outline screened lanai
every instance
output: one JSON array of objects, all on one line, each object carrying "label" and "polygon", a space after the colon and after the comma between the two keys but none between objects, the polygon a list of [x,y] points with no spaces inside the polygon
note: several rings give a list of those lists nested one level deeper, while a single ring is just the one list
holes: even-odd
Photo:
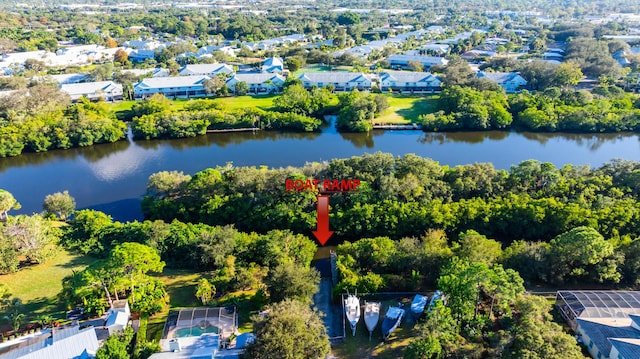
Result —
[{"label": "screened lanai", "polygon": [[577,327],[576,318],[625,318],[632,314],[640,314],[640,291],[558,291],[556,295],[556,300],[555,304],[563,316],[575,331]]},{"label": "screened lanai", "polygon": [[169,312],[163,331],[163,339],[191,337],[197,337],[203,334],[219,334],[223,339],[227,338],[236,331],[236,314],[235,307],[231,307],[209,307],[189,308],[172,311]]}]

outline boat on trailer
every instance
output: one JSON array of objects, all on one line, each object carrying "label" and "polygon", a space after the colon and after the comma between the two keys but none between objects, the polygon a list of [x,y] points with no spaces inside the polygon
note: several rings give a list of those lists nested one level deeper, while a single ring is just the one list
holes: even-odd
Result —
[{"label": "boat on trailer", "polygon": [[390,335],[400,324],[405,314],[405,309],[399,306],[397,307],[389,307],[385,315],[382,325],[382,329],[383,339],[386,340]]},{"label": "boat on trailer", "polygon": [[417,293],[413,300],[410,307],[412,316],[417,320],[421,315],[423,313],[426,306],[428,302],[428,296],[421,295]]},{"label": "boat on trailer", "polygon": [[380,302],[369,302],[365,301],[364,318],[365,324],[369,332],[369,340],[371,340],[372,333],[375,329],[378,323],[380,315]]},{"label": "boat on trailer", "polygon": [[355,336],[356,331],[356,327],[361,315],[361,312],[359,298],[355,295],[349,294],[345,300],[345,314],[349,322],[352,331],[352,335]]},{"label": "boat on trailer", "polygon": [[435,305],[437,300],[439,300],[444,301],[443,292],[439,290],[436,290],[436,291],[429,302],[428,311],[431,311],[432,309]]}]

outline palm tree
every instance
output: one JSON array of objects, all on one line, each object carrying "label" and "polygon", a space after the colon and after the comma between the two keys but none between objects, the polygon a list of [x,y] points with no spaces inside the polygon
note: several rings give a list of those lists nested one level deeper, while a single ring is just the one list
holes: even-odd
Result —
[{"label": "palm tree", "polygon": [[8,314],[4,316],[4,319],[8,321],[12,324],[14,332],[17,332],[20,327],[20,325],[25,316],[25,315],[19,312],[22,307],[22,301],[18,298],[13,298],[7,306],[7,310]]}]

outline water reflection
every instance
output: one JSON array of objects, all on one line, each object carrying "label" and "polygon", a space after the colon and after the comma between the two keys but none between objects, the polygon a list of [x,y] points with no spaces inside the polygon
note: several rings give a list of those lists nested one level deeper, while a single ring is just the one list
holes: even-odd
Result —
[{"label": "water reflection", "polygon": [[360,148],[366,147],[367,148],[374,148],[374,144],[373,137],[376,133],[382,131],[371,131],[366,133],[340,133],[340,135],[343,139],[348,141],[352,143],[355,147]]},{"label": "water reflection", "polygon": [[166,146],[180,150],[197,147],[209,147],[213,145],[223,148],[229,145],[238,145],[248,141],[262,141],[269,140],[273,141],[283,139],[299,139],[313,140],[321,136],[322,132],[291,132],[269,131],[248,131],[245,132],[209,133],[203,136],[198,136],[192,138],[165,140],[136,141],[136,144],[143,148],[153,150]]},{"label": "water reflection", "polygon": [[110,182],[127,177],[135,173],[148,161],[156,160],[162,156],[164,149],[163,147],[153,151],[149,151],[142,147],[135,144],[129,144],[124,150],[116,151],[110,153],[102,154],[98,157],[88,156],[84,157],[88,160],[87,166],[96,178],[102,181]]},{"label": "water reflection", "polygon": [[149,175],[162,170],[176,170],[191,174],[204,169],[231,162],[237,165],[264,165],[272,167],[301,166],[306,162],[319,162],[336,158],[344,158],[380,151],[399,156],[412,153],[452,166],[477,162],[491,162],[496,168],[504,169],[528,159],[551,162],[560,167],[566,164],[598,166],[615,158],[638,161],[640,157],[640,142],[636,133],[606,134],[543,133],[498,131],[480,132],[426,133],[419,131],[377,131],[347,134],[337,133],[334,127],[328,125],[322,132],[300,133],[270,131],[213,133],[193,138],[176,140],[125,141],[82,148],[27,154],[10,158],[0,158],[0,187],[13,193],[23,205],[22,214],[41,211],[43,198],[50,193],[67,190],[75,197],[79,207],[103,206],[110,214],[129,213],[138,207],[137,202],[144,193]]},{"label": "water reflection", "polygon": [[8,169],[13,168],[43,164],[58,160],[74,160],[80,158],[84,159],[90,162],[96,162],[106,157],[111,156],[115,153],[126,151],[132,144],[127,141],[124,140],[113,143],[108,143],[85,147],[62,150],[56,150],[39,153],[25,153],[19,156],[3,158],[0,158],[0,173]]},{"label": "water reflection", "polygon": [[527,139],[536,141],[541,144],[545,144],[551,140],[556,141],[562,141],[560,140],[575,142],[577,145],[586,147],[591,151],[596,151],[606,144],[610,144],[637,136],[636,134],[630,132],[618,133],[605,133],[591,134],[569,133],[549,133],[527,132],[521,132],[520,134]]},{"label": "water reflection", "polygon": [[425,132],[418,138],[418,142],[425,144],[443,144],[452,142],[453,143],[464,143],[475,144],[484,142],[486,140],[498,141],[507,138],[511,133],[507,131],[487,131],[481,132]]}]

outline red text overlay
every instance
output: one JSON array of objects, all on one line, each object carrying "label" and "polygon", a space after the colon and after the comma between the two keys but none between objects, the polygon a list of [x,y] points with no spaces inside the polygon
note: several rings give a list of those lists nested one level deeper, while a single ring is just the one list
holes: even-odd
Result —
[{"label": "red text overlay", "polygon": [[285,181],[285,187],[287,191],[317,190],[321,192],[344,192],[357,191],[357,189],[361,183],[359,179],[325,179],[321,180],[317,179],[311,179],[303,180],[299,179],[293,180],[289,179]]}]

